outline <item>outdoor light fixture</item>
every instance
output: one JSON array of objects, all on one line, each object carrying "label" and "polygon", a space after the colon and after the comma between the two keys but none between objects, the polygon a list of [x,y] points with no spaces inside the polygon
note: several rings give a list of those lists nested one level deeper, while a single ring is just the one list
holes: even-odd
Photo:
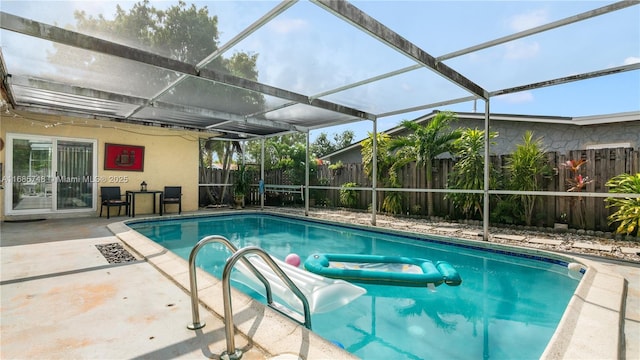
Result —
[{"label": "outdoor light fixture", "polygon": [[147,184],[144,180],[140,185],[140,190],[144,192],[147,191]]}]

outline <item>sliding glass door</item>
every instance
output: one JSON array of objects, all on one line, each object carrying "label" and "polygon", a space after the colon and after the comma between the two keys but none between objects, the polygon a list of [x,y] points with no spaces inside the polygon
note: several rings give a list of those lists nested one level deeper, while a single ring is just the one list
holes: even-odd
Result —
[{"label": "sliding glass door", "polygon": [[7,214],[14,215],[90,210],[95,209],[96,183],[92,180],[97,178],[96,166],[97,162],[96,141],[23,135],[17,134],[8,134],[7,180],[5,184],[6,192],[6,204]]},{"label": "sliding glass door", "polygon": [[17,212],[35,212],[45,210],[50,211],[52,207],[53,184],[53,169],[52,162],[53,140],[44,138],[17,138],[13,139],[9,138],[9,150],[13,152],[8,158],[8,178],[6,197],[11,199],[11,210]]},{"label": "sliding glass door", "polygon": [[97,177],[94,171],[93,152],[93,144],[88,142],[70,141],[57,141],[57,168],[56,175],[57,209],[72,209],[93,208],[94,190],[95,182],[91,181]]}]

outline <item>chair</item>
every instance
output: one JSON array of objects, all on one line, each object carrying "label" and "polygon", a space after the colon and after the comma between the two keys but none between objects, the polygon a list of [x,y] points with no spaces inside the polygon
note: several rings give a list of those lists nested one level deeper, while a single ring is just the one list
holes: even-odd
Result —
[{"label": "chair", "polygon": [[181,201],[182,195],[181,190],[181,186],[164,186],[164,192],[160,196],[161,208],[160,215],[163,215],[163,212],[166,212],[166,204],[178,204],[178,214],[181,214]]},{"label": "chair", "polygon": [[119,186],[104,186],[100,188],[101,194],[101,199],[100,218],[102,215],[103,207],[107,207],[107,218],[110,219],[110,208],[117,206],[119,209],[118,216],[120,216],[122,206],[125,206],[127,216],[129,213],[129,203],[128,199],[124,200],[122,198],[121,190]]}]

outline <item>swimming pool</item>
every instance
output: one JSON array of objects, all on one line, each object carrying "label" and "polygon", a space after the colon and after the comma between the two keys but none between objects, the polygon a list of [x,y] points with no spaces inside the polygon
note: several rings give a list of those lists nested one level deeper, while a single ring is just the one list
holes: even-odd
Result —
[{"label": "swimming pool", "polygon": [[[261,247],[277,258],[284,259],[290,252],[303,256],[317,252],[400,255],[447,261],[455,267],[463,278],[463,284],[457,287],[440,286],[435,293],[425,289],[405,288],[362,284],[369,292],[346,306],[330,313],[313,315],[313,331],[331,341],[339,342],[350,352],[362,358],[406,358],[411,359],[434,358],[539,358],[552,336],[579,281],[567,275],[567,263],[549,258],[522,256],[502,251],[484,251],[466,242],[449,243],[439,238],[429,239],[415,235],[401,236],[392,232],[364,230],[353,226],[331,225],[316,221],[306,221],[270,214],[227,215],[156,221],[129,222],[128,226],[186,259],[196,242],[205,236],[215,234],[226,236],[238,247],[253,245]],[[216,244],[202,248],[197,264],[219,277],[228,253]]]}]

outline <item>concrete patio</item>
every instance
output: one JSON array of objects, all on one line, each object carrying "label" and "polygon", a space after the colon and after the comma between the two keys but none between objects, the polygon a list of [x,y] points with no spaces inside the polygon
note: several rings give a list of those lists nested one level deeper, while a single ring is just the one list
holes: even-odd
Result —
[{"label": "concrete patio", "polygon": [[[174,359],[219,358],[226,349],[225,327],[222,318],[201,305],[200,310],[201,321],[207,324],[203,329],[193,331],[186,328],[192,320],[190,296],[148,262],[143,260],[120,264],[110,264],[94,245],[120,242],[107,228],[107,224],[116,222],[122,218],[81,218],[12,223],[1,223],[1,328],[0,359]],[[234,311],[237,326],[258,327],[261,321],[270,322],[272,337],[264,347],[236,331],[235,346],[243,351],[243,359],[288,359],[351,358],[350,354],[309,332],[301,326],[266,309],[260,309],[255,317],[254,304],[234,296]],[[211,283],[202,275],[199,288],[205,294]]]}]

